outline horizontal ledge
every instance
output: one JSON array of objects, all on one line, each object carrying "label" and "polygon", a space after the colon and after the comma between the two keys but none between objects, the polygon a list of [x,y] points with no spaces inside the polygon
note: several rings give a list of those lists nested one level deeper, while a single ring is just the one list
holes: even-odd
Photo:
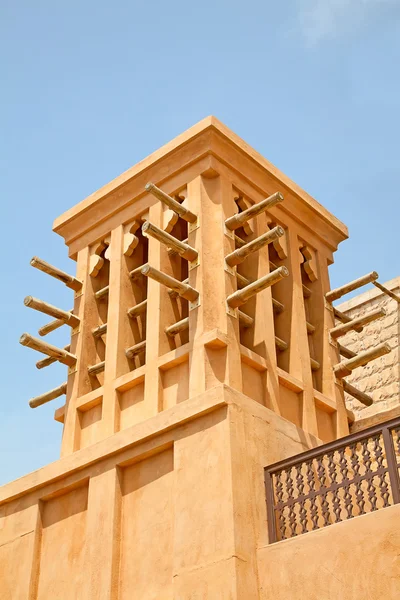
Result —
[{"label": "horizontal ledge", "polygon": [[242,362],[252,367],[261,372],[266,371],[267,369],[267,364],[265,359],[253,351],[247,348],[241,344],[240,347],[240,351]]},{"label": "horizontal ledge", "polygon": [[103,398],[103,386],[100,387],[85,394],[77,398],[75,405],[76,409],[84,412],[101,403]]},{"label": "horizontal ledge", "polygon": [[143,382],[145,378],[146,370],[147,365],[143,365],[138,368],[123,375],[114,380],[114,386],[115,390],[119,392],[123,392],[128,390]]},{"label": "horizontal ledge", "polygon": [[302,381],[291,375],[282,369],[277,366],[278,379],[280,384],[284,387],[298,393],[304,391],[304,385]]},{"label": "horizontal ledge", "polygon": [[188,343],[183,345],[178,348],[167,353],[158,358],[157,364],[159,371],[165,371],[170,369],[177,365],[189,360],[189,353],[192,347],[192,344]]}]

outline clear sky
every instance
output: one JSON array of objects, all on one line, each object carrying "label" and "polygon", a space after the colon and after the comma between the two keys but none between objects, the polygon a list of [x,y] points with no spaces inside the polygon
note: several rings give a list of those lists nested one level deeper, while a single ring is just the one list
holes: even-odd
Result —
[{"label": "clear sky", "polygon": [[[29,259],[35,254],[74,274],[75,267],[61,238],[51,231],[54,218],[202,118],[213,113],[348,225],[351,238],[340,246],[330,275],[333,287],[375,269],[383,282],[399,275],[400,5],[400,0],[287,0],[280,2],[254,0],[141,2],[90,0],[58,2],[47,0],[3,0],[0,5],[0,30],[2,89],[0,96],[1,134],[1,290],[0,483],[5,483],[58,458],[62,426],[53,420],[54,409],[63,403],[58,400],[32,411],[27,400],[65,381],[65,367],[56,364],[41,372],[34,367],[39,355],[17,344],[24,330],[34,334],[48,319],[23,306],[23,297],[30,294],[69,310],[73,294],[65,287],[29,266]],[[67,344],[67,330],[49,335],[51,343]]]}]

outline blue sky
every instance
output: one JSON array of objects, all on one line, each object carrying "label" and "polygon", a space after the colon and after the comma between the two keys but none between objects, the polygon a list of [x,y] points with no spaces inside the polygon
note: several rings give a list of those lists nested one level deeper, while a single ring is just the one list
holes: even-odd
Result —
[{"label": "blue sky", "polygon": [[[330,273],[333,287],[375,269],[383,282],[399,275],[399,214],[400,0],[288,0],[280,3],[264,1],[140,2],[71,1],[67,2],[3,0],[0,6],[0,39],[2,62],[2,92],[0,96],[1,141],[0,145],[2,230],[0,248],[2,257],[0,306],[2,319],[0,410],[0,483],[5,483],[58,458],[62,426],[51,419],[60,400],[31,411],[27,400],[65,381],[65,368],[58,364],[40,372],[34,367],[37,355],[17,343],[24,330],[34,334],[47,318],[23,307],[23,297],[30,294],[69,310],[72,296],[64,286],[28,266],[30,258],[35,254],[72,273],[76,265],[68,259],[63,240],[50,230],[55,217],[208,114],[214,114],[347,224],[352,237],[341,245]],[[67,344],[67,331],[52,333],[51,342],[62,345]]]}]

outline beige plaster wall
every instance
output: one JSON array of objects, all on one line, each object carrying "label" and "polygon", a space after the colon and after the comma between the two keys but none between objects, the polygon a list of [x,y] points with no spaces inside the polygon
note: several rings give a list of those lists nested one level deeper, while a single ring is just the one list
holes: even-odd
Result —
[{"label": "beige plaster wall", "polygon": [[396,506],[287,541],[269,545],[263,471],[265,466],[320,444],[319,440],[268,408],[226,385],[218,385],[149,419],[72,454],[0,489],[0,600],[76,599],[117,600],[128,598],[134,600],[257,600],[273,598],[289,600],[337,598],[357,600],[366,598],[395,600],[400,584],[398,557],[400,553],[400,534],[397,525],[400,508]]},{"label": "beige plaster wall", "polygon": [[258,553],[260,586],[260,600],[331,600],[396,600],[400,594],[400,530],[397,525],[400,517],[400,506],[396,505],[376,512],[365,515],[284,541],[260,548]]},{"label": "beige plaster wall", "polygon": [[[372,406],[366,407],[346,394],[346,404],[354,413],[357,420],[373,416],[377,413],[390,410],[400,406],[400,358],[399,354],[400,314],[400,305],[376,288],[374,288],[348,301],[337,306],[337,308],[351,317],[361,316],[377,308],[385,308],[386,316],[365,326],[362,332],[358,333],[354,331],[350,332],[340,339],[341,344],[358,353],[373,347],[383,342],[389,343],[392,348],[392,352],[373,361],[364,367],[356,369],[346,380],[360,390],[371,396],[374,402]],[[398,295],[400,295],[400,276],[384,284],[384,285]]]}]

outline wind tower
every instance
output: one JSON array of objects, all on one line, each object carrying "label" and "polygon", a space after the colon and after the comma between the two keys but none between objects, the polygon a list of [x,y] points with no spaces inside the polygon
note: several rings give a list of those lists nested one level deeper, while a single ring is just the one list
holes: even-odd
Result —
[{"label": "wind tower", "polygon": [[[267,465],[346,435],[353,415],[345,407],[344,389],[366,403],[370,399],[344,382],[351,370],[391,350],[385,345],[356,357],[339,344],[341,335],[383,315],[378,311],[354,322],[331,306],[334,299],[378,277],[375,271],[337,290],[330,290],[328,270],[339,243],[347,237],[347,227],[214,117],[208,117],[59,217],[53,230],[63,237],[77,268],[73,277],[35,256],[30,264],[61,281],[73,290],[73,310],[62,310],[28,295],[24,304],[53,318],[39,330],[39,338],[24,333],[20,343],[47,355],[35,364],[41,369],[58,360],[67,366],[67,379],[58,388],[29,401],[33,408],[66,394],[65,404],[56,408],[55,419],[64,425],[60,460],[3,487],[0,502],[10,539],[1,598],[84,598],[111,599],[262,598],[258,577],[257,548],[269,541],[262,469]],[[71,327],[71,343],[63,350],[47,342],[47,334],[61,326]]]}]

